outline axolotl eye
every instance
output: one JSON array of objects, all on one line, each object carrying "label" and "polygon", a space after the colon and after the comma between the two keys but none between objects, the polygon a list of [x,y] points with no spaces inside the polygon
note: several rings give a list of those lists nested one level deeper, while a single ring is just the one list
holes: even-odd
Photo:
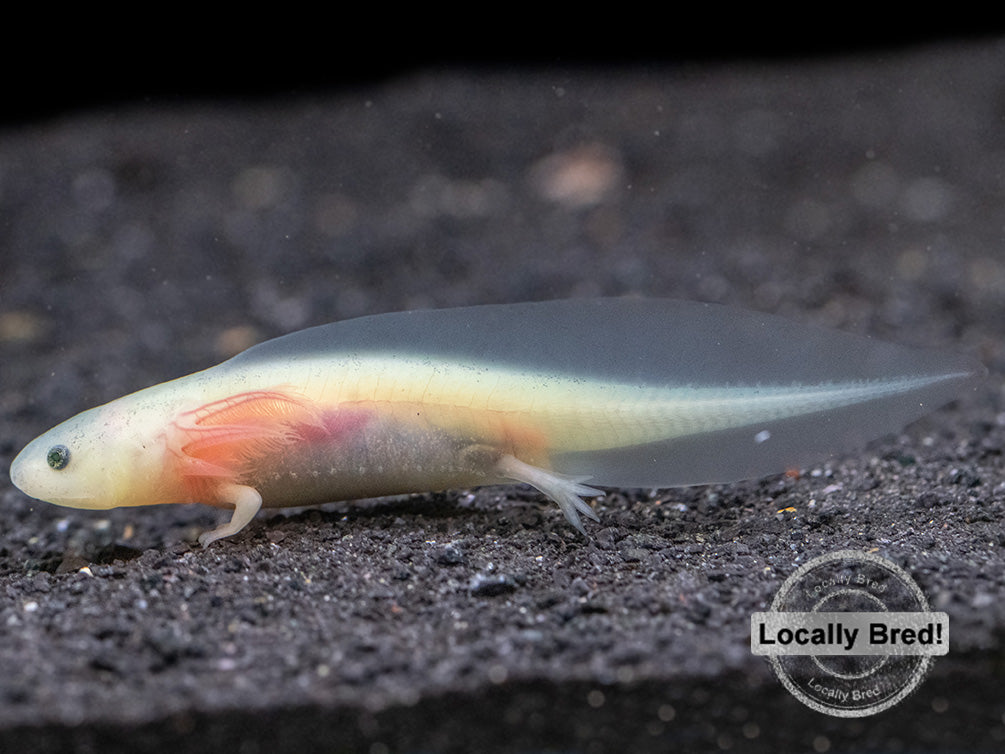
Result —
[{"label": "axolotl eye", "polygon": [[54,445],[47,451],[46,460],[50,468],[57,471],[64,469],[68,464],[70,460],[70,450],[64,445]]}]

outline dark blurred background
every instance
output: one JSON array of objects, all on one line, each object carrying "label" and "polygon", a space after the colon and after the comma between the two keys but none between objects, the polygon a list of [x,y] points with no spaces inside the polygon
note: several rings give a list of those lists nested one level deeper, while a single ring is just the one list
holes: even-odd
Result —
[{"label": "dark blurred background", "polygon": [[0,119],[10,125],[78,112],[130,105],[168,106],[193,101],[223,102],[321,95],[347,87],[372,85],[419,71],[450,69],[483,72],[565,68],[616,70],[667,66],[706,66],[729,62],[803,60],[855,54],[886,56],[928,44],[965,42],[993,38],[1005,27],[1001,21],[946,15],[877,15],[856,11],[812,17],[791,12],[688,7],[686,15],[672,8],[557,11],[507,6],[468,15],[441,11],[353,8],[351,18],[336,11],[317,16],[289,13],[277,17],[243,13],[231,17],[176,14],[144,19],[70,11],[53,31],[43,18],[8,26],[11,43],[0,53],[6,84]]}]

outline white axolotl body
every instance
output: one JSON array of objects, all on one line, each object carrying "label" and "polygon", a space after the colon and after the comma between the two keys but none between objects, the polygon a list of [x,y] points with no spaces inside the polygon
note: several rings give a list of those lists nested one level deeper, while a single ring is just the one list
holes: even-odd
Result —
[{"label": "white axolotl body", "polygon": [[260,344],[215,367],[140,391],[75,416],[29,443],[12,464],[11,479],[26,494],[61,505],[84,508],[198,502],[234,509],[232,520],[200,538],[204,544],[240,531],[259,509],[516,481],[531,484],[558,502],[569,521],[582,531],[581,514],[596,518],[582,497],[601,493],[583,482],[605,486],[657,487],[726,482],[784,471],[892,431],[954,398],[980,378],[984,367],[966,356],[899,346],[715,305],[665,300],[595,299],[410,312],[366,317],[304,330]]}]

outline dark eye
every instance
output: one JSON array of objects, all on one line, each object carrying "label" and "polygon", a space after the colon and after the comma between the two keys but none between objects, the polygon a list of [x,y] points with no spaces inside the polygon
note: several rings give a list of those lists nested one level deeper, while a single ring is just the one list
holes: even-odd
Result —
[{"label": "dark eye", "polygon": [[70,451],[65,445],[55,445],[50,448],[47,453],[46,458],[48,465],[54,470],[58,471],[64,469],[68,464],[70,460]]}]

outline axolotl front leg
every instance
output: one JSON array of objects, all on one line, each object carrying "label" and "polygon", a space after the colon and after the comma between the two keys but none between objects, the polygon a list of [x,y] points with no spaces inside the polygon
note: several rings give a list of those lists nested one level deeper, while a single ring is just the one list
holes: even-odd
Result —
[{"label": "axolotl front leg", "polygon": [[199,543],[204,547],[219,539],[228,537],[241,531],[255,516],[262,507],[262,496],[255,488],[245,485],[230,483],[224,483],[219,486],[218,497],[220,504],[233,506],[233,513],[230,520],[214,529],[200,534],[198,538]]},{"label": "axolotl front leg", "polygon": [[[566,477],[543,467],[540,447],[526,454],[538,463],[532,464],[518,458],[512,442],[498,443],[436,426],[422,419],[422,412],[389,412],[358,405],[287,423],[283,432],[271,431],[268,443],[262,440],[262,422],[234,423],[235,412],[228,408],[230,423],[218,424],[203,418],[200,426],[208,432],[200,443],[191,425],[186,430],[189,440],[184,446],[185,462],[197,476],[195,487],[202,487],[202,494],[195,493],[192,498],[234,510],[230,521],[200,536],[203,546],[241,531],[262,507],[286,507],[362,498],[510,482],[527,483],[556,501],[571,524],[585,534],[580,514],[598,518],[581,497],[603,494],[581,483],[583,479]],[[402,413],[413,415],[407,421],[400,418]],[[277,404],[274,396],[269,398],[273,410]],[[214,470],[222,474],[212,480]]]}]

